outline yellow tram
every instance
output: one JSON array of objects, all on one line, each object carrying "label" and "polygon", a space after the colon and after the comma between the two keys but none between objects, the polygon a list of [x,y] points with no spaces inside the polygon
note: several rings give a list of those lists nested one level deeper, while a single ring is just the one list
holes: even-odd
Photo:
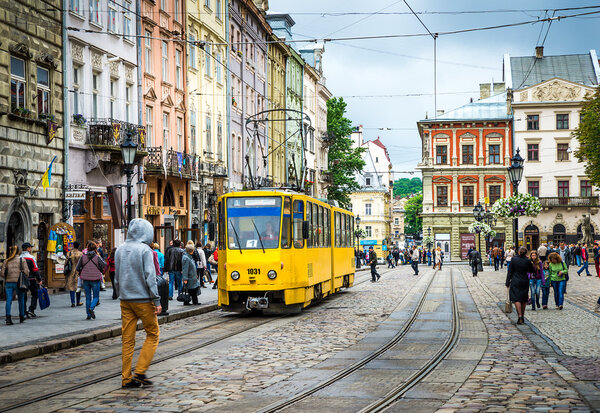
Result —
[{"label": "yellow tram", "polygon": [[353,285],[355,269],[353,242],[354,217],[352,213],[301,193],[285,190],[263,189],[230,193],[218,198],[218,229],[219,233],[218,252],[218,303],[225,311],[242,312],[256,310],[268,312],[291,312],[298,311],[317,300]]}]

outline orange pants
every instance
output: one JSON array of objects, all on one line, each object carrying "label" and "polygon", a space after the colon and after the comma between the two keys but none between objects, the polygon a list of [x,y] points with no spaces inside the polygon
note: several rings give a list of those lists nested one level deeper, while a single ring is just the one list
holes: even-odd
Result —
[{"label": "orange pants", "polygon": [[155,314],[155,306],[152,302],[143,303],[127,301],[121,301],[120,305],[121,309],[122,323],[122,384],[124,385],[132,380],[132,374],[131,370],[134,350],[137,321],[141,319],[146,334],[146,338],[139,355],[135,370],[135,374],[144,374],[147,370],[151,362],[159,342],[159,337],[160,331],[157,317]]}]

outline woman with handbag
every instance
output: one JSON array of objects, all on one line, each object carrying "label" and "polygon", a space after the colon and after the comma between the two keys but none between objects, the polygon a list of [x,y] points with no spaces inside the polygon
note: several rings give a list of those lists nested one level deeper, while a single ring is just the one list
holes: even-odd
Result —
[{"label": "woman with handbag", "polygon": [[505,285],[509,290],[510,301],[514,303],[517,312],[518,318],[517,324],[524,324],[524,312],[528,301],[529,285],[529,279],[528,274],[534,272],[534,268],[532,262],[527,256],[527,248],[521,246],[518,256],[512,257],[510,265],[508,269]]},{"label": "woman with handbag", "polygon": [[67,261],[65,267],[67,276],[66,279],[66,288],[69,292],[71,301],[71,307],[84,305],[81,302],[81,291],[77,292],[78,288],[78,282],[79,274],[76,270],[76,266],[83,254],[80,250],[80,243],[76,241],[73,244],[73,248],[67,253]]},{"label": "woman with handbag", "polygon": [[213,253],[209,256],[208,261],[209,263],[215,267],[217,276],[216,277],[214,281],[214,285],[213,285],[212,289],[217,289],[218,287],[218,246]]},{"label": "woman with handbag", "polygon": [[29,272],[28,265],[17,255],[18,251],[17,245],[9,248],[9,252],[8,257],[3,264],[1,271],[5,279],[6,305],[5,303],[6,321],[6,325],[13,325],[11,314],[11,310],[13,297],[15,290],[17,293],[19,312],[19,317],[20,323],[23,323],[25,319],[25,300],[27,288],[19,288],[19,285],[26,281],[20,279],[28,280]]},{"label": "woman with handbag", "polygon": [[[199,305],[198,298],[199,283],[196,268],[196,264],[193,258],[195,248],[193,243],[188,243],[186,246],[185,252],[182,257],[182,272],[183,288],[187,291],[191,298],[192,304]],[[182,305],[190,305],[190,301],[184,301]]]},{"label": "woman with handbag", "polygon": [[540,289],[542,285],[544,279],[544,275],[543,264],[538,255],[537,251],[533,250],[530,254],[530,259],[532,263],[535,271],[527,275],[529,276],[530,295],[532,310],[535,311],[537,305],[537,308],[540,308]]},{"label": "woman with handbag", "polygon": [[97,252],[96,242],[90,241],[87,246],[87,253],[83,255],[78,263],[76,268],[82,281],[86,297],[86,306],[87,320],[95,319],[95,308],[98,304],[99,300],[100,287],[106,265],[104,261]]},{"label": "woman with handbag", "polygon": [[549,275],[554,293],[555,302],[557,309],[562,310],[563,308],[565,286],[568,275],[568,267],[567,267],[558,253],[553,252],[548,256],[549,266]]}]

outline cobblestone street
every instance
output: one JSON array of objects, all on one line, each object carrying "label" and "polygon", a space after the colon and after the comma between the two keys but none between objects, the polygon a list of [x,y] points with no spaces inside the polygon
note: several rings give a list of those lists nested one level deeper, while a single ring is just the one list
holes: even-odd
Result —
[{"label": "cobblestone street", "polygon": [[[596,277],[571,276],[565,310],[526,311],[527,324],[517,327],[515,316],[503,314],[505,272],[485,271],[474,279],[464,265],[449,265],[436,272],[423,266],[417,278],[407,265],[391,270],[380,269],[382,280],[370,284],[368,271],[358,272],[355,287],[307,308],[300,315],[247,317],[212,311],[161,325],[161,343],[148,374],[155,382],[154,387],[131,390],[120,390],[120,337],[114,337],[4,365],[0,377],[0,411],[18,404],[34,385],[38,399],[31,398],[31,404],[10,410],[26,412],[36,410],[68,412],[183,411],[284,411],[289,412],[324,411],[328,412],[371,411],[373,403],[397,391],[385,411],[434,412],[514,411],[583,412],[595,410],[600,397],[597,340],[600,318],[592,312],[600,282]],[[445,344],[449,348],[426,373],[421,373]],[[452,284],[456,295],[457,322],[452,321]],[[302,393],[307,394],[284,408],[281,403]],[[456,341],[451,340],[454,323],[458,326]],[[339,374],[345,374],[330,384],[322,384]],[[365,358],[378,351],[377,355],[364,362]],[[138,332],[138,340],[143,339],[143,332]],[[386,350],[377,350],[393,342]]]}]

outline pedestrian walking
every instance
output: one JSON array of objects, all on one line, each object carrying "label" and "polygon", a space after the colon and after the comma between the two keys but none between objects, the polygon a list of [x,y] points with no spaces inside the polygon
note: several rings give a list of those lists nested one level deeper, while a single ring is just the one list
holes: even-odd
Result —
[{"label": "pedestrian walking", "polygon": [[[209,283],[213,283],[213,280],[211,270],[212,265],[209,261],[209,259],[213,254],[213,252],[212,247],[210,243],[208,243],[204,246],[203,251],[204,251],[207,262],[206,270],[205,272],[207,276],[208,280]],[[218,275],[218,268],[217,270],[217,277]]]},{"label": "pedestrian walking", "polygon": [[207,260],[207,267],[209,263],[210,265],[215,267],[216,269],[216,274],[217,276],[214,281],[214,285],[213,285],[212,289],[217,289],[218,287],[218,246],[212,254],[211,254]]},{"label": "pedestrian walking", "polygon": [[512,246],[511,245],[506,253],[505,258],[507,270],[508,272],[510,269],[510,265],[513,257],[514,258],[516,254],[516,253]]},{"label": "pedestrian walking", "polygon": [[[42,279],[39,272],[35,258],[32,254],[33,245],[28,242],[22,243],[22,252],[20,257],[28,267],[29,271],[28,273],[29,289],[31,296],[30,304],[25,314],[27,318],[35,318],[36,316],[35,311],[37,307],[38,297],[38,290],[42,283]],[[27,303],[27,292],[25,292],[25,303]]]},{"label": "pedestrian walking", "polygon": [[600,247],[599,245],[596,241],[594,244],[593,253],[594,263],[597,274],[597,275],[600,279]]},{"label": "pedestrian walking", "polygon": [[169,300],[173,300],[174,289],[176,288],[178,293],[181,293],[182,283],[182,262],[183,250],[181,247],[181,241],[175,239],[171,248],[167,249],[165,256],[165,267],[169,275]]},{"label": "pedestrian walking", "polygon": [[[162,310],[156,282],[156,272],[154,264],[154,255],[150,246],[153,239],[153,225],[143,219],[137,218],[132,220],[129,225],[126,242],[117,249],[115,260],[116,267],[115,276],[115,285],[120,301],[122,324],[122,388],[131,388],[153,385],[145,374],[151,362],[159,342],[160,331],[157,316]],[[134,375],[131,370],[135,343],[136,327],[140,319],[147,335],[139,355]]]},{"label": "pedestrian walking", "polygon": [[563,310],[564,294],[564,290],[566,283],[566,278],[568,271],[568,267],[562,259],[559,253],[553,253],[548,256],[549,266],[549,275],[554,293],[555,305],[559,310]]},{"label": "pedestrian walking", "polygon": [[494,247],[492,250],[492,258],[494,262],[494,267],[495,271],[498,271],[500,267],[500,248],[498,247]]},{"label": "pedestrian walking", "polygon": [[582,264],[582,258],[583,258],[582,254],[582,250],[581,243],[577,243],[577,244],[573,249],[573,253],[575,257],[576,264],[579,268]]},{"label": "pedestrian walking", "polygon": [[82,256],[77,265],[76,270],[79,272],[86,298],[86,308],[87,320],[96,318],[94,310],[98,304],[101,284],[106,265],[105,261],[99,255],[95,241],[89,241],[87,245],[87,252]]},{"label": "pedestrian walking", "polygon": [[114,259],[116,251],[116,248],[113,248],[107,260],[107,270],[111,284],[112,290],[112,299],[115,300],[118,298],[114,287],[114,279],[115,267],[115,263]]},{"label": "pedestrian walking", "polygon": [[69,291],[71,303],[71,307],[74,307],[84,305],[81,301],[81,292],[78,287],[79,281],[79,272],[75,269],[83,254],[80,249],[80,243],[76,241],[73,243],[73,247],[67,254],[67,261],[65,268],[71,267],[69,272],[67,270],[65,282],[66,289]]},{"label": "pedestrian walking", "polygon": [[368,258],[368,262],[370,266],[371,274],[372,278],[371,282],[375,282],[380,279],[380,275],[378,273],[376,268],[377,262],[377,255],[372,246],[370,246],[369,249]]},{"label": "pedestrian walking", "polygon": [[580,259],[581,267],[577,272],[578,275],[581,276],[581,274],[585,269],[587,277],[592,275],[589,271],[588,254],[587,245],[588,244],[584,243],[582,249],[580,246],[579,251],[579,255]]},{"label": "pedestrian walking", "polygon": [[548,252],[548,247],[547,249],[546,244],[541,244],[538,249],[537,251],[539,258],[542,263],[546,261]]},{"label": "pedestrian walking", "polygon": [[[440,249],[442,248],[438,246],[435,252],[435,263],[440,271],[442,269],[443,259],[444,258],[443,251]],[[435,270],[435,265],[434,268]]]},{"label": "pedestrian walking", "polygon": [[534,311],[540,307],[540,290],[542,283],[544,279],[544,275],[543,264],[539,256],[537,251],[532,251],[530,254],[530,259],[533,265],[534,271],[528,275],[529,279],[530,297],[533,312]]},{"label": "pedestrian walking", "polygon": [[160,251],[160,248],[158,243],[154,242],[151,246],[152,250],[156,252],[159,265],[160,273],[161,277],[164,274],[165,258],[164,254]]},{"label": "pedestrian walking", "polygon": [[194,258],[196,261],[198,277],[200,282],[200,288],[206,288],[205,281],[205,271],[207,263],[205,254],[202,248],[202,244],[198,242],[195,246],[196,251],[194,255]]},{"label": "pedestrian walking", "polygon": [[389,252],[388,253],[387,260],[388,264],[388,268],[395,268],[394,261],[394,259],[391,251]]},{"label": "pedestrian walking", "polygon": [[468,254],[469,264],[471,266],[473,277],[476,277],[478,273],[478,269],[479,265],[482,261],[481,255],[480,253],[477,249],[473,248]]},{"label": "pedestrian walking", "polygon": [[427,265],[430,266],[432,265],[432,254],[431,249],[428,249],[427,254]]},{"label": "pedestrian walking", "polygon": [[183,305],[199,305],[198,296],[200,285],[198,278],[197,266],[196,261],[194,258],[194,253],[197,253],[194,244],[190,241],[186,246],[185,252],[182,256],[182,278],[184,287],[187,291],[191,298],[192,303],[188,302],[184,302]]},{"label": "pedestrian walking", "polygon": [[[543,264],[543,275],[541,287],[542,293],[542,308],[547,311],[548,308],[548,303],[551,284],[549,269],[549,260],[546,260]],[[551,253],[547,255],[549,256]]]},{"label": "pedestrian walking", "polygon": [[26,291],[23,291],[18,288],[18,283],[21,272],[22,272],[29,276],[29,267],[20,256],[18,253],[18,248],[16,245],[9,248],[8,257],[4,262],[0,270],[0,274],[4,277],[5,282],[4,286],[6,295],[5,311],[6,321],[6,325],[13,325],[11,314],[11,310],[14,293],[16,292],[17,296],[19,316],[19,322],[22,323],[25,321]]},{"label": "pedestrian walking", "polygon": [[506,281],[505,285],[509,290],[510,301],[514,303],[517,312],[518,318],[517,324],[524,324],[524,313],[528,301],[529,285],[529,281],[528,274],[534,271],[533,265],[531,261],[527,256],[527,249],[524,247],[520,247],[518,255],[511,258],[507,273]]},{"label": "pedestrian walking", "polygon": [[415,277],[419,272],[418,267],[420,254],[418,248],[415,246],[413,249],[411,257],[412,259],[411,266],[414,272]]}]

